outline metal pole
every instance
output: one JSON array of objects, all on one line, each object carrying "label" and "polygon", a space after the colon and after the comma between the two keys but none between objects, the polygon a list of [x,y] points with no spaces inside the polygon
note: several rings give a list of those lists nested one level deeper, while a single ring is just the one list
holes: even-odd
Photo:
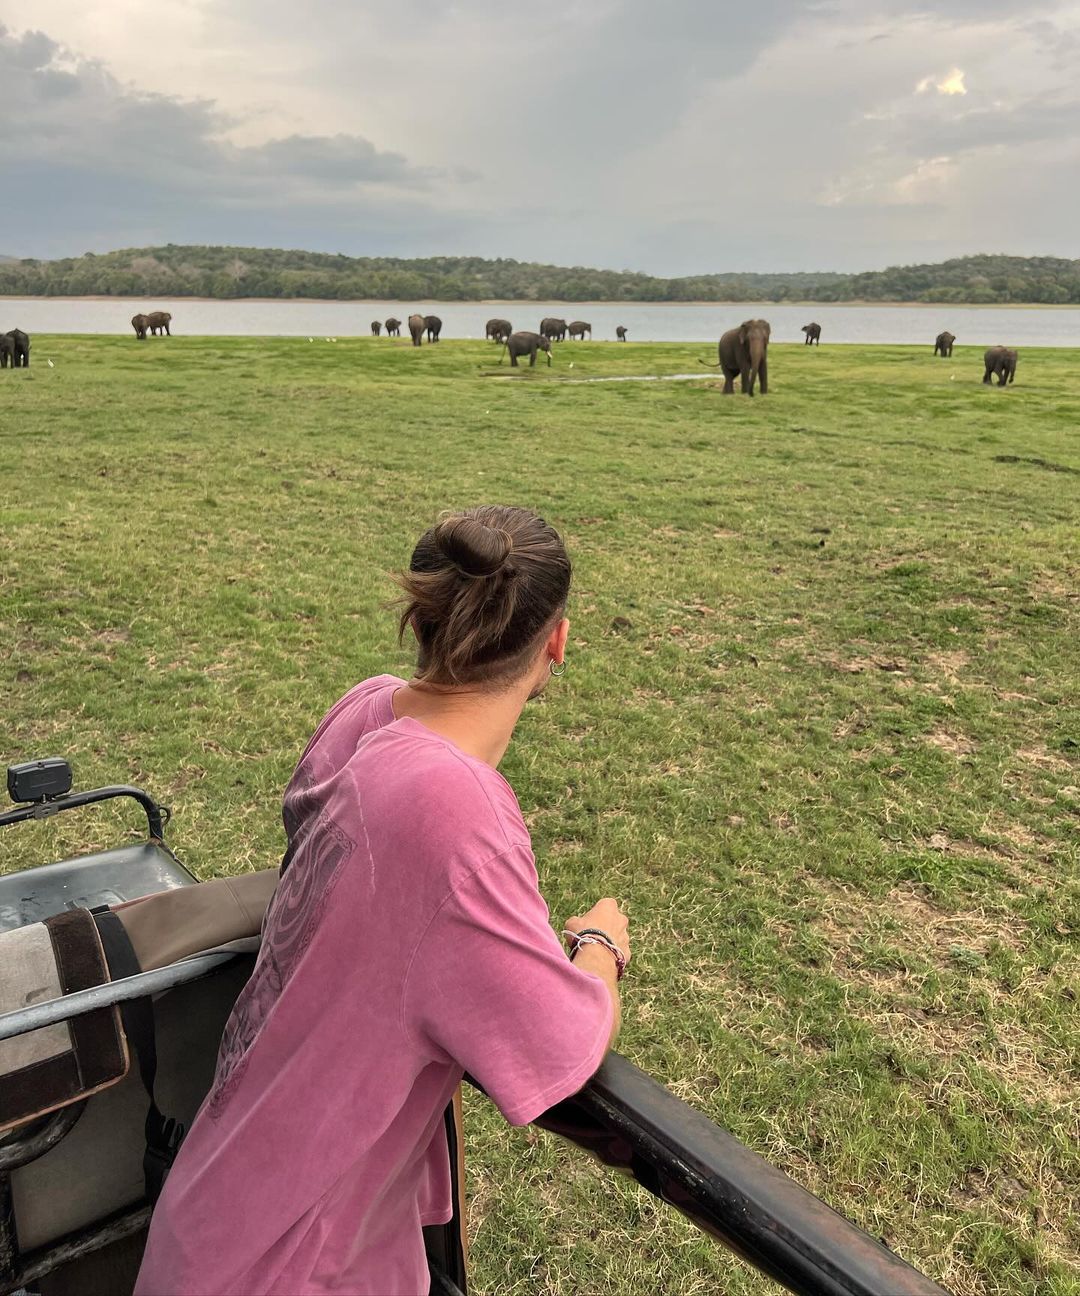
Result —
[{"label": "metal pole", "polygon": [[0,1015],[0,1041],[21,1035],[98,1009],[160,992],[198,979],[237,956],[234,951],[201,954],[165,967],[144,972]]}]

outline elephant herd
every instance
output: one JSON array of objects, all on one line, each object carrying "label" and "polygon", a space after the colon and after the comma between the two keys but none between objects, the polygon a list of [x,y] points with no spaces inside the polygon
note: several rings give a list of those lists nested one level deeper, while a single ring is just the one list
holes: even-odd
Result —
[{"label": "elephant herd", "polygon": [[162,333],[171,337],[170,326],[172,317],[170,312],[162,311],[154,311],[146,314],[137,314],[132,318],[131,323],[138,340],[145,340],[148,334],[158,335]]},{"label": "elephant herd", "polygon": [[[442,325],[442,320],[434,315],[423,316],[419,314],[413,314],[408,317],[407,325],[413,346],[420,347],[426,335],[429,343],[439,342]],[[393,316],[384,321],[376,320],[371,321],[370,329],[373,336],[379,337],[384,330],[387,337],[400,337],[402,321]]]},{"label": "elephant herd", "polygon": [[[748,320],[724,333],[718,342],[718,360],[715,364],[699,360],[700,364],[721,369],[725,378],[723,391],[725,395],[734,393],[734,379],[740,378],[740,391],[752,397],[757,384],[762,395],[768,392],[767,350],[772,328],[766,320]],[[1018,355],[1015,349],[1002,346],[996,346],[985,350],[983,383],[990,384],[996,375],[999,387],[1014,382]],[[935,339],[934,356],[951,357],[955,336],[946,330]],[[803,326],[807,345],[820,344],[821,326],[815,323]]]},{"label": "elephant herd", "polygon": [[28,368],[30,364],[30,337],[20,329],[16,328],[0,335],[0,369],[9,367],[16,368]]},{"label": "elephant herd", "polygon": [[[992,384],[993,377],[997,376],[999,387],[1014,382],[1018,356],[1017,349],[999,345],[987,349],[984,354],[984,369],[983,384]],[[935,338],[934,355],[949,359],[952,355],[953,348],[956,338],[951,332],[944,331]]]},{"label": "elephant herd", "polygon": [[[569,339],[592,339],[592,324],[586,321],[578,320],[568,323],[563,319],[547,318],[541,321],[539,333],[514,334],[511,321],[494,317],[486,322],[485,339],[507,347],[514,336],[526,340],[509,347],[512,365],[516,366],[518,355],[530,354],[530,362],[534,366],[537,350],[546,351],[549,365],[551,342]],[[439,341],[443,321],[438,316],[414,314],[409,316],[407,327],[414,346],[421,346],[425,338],[430,343]],[[385,320],[371,320],[370,329],[373,336],[401,337],[402,320],[392,317]],[[618,341],[627,341],[627,328],[619,324],[615,330]],[[542,339],[536,346],[530,346],[528,339]]]},{"label": "elephant herd", "polygon": [[[767,320],[748,320],[724,333],[719,340],[716,367],[724,372],[724,394],[734,394],[734,380],[739,377],[741,392],[753,397],[756,386],[763,395],[768,393],[767,352],[771,329]],[[550,367],[552,343],[594,336],[591,322],[544,317],[537,332],[514,332],[510,320],[495,318],[486,321],[485,339],[502,345],[509,354],[511,366],[517,367],[519,358],[528,355],[530,366],[535,366],[538,352],[545,352]],[[985,351],[983,383],[991,385],[995,376],[1000,387],[1014,382],[1018,356],[1015,349],[997,345]],[[18,328],[0,335],[0,368],[29,367],[30,338]],[[443,321],[436,315],[410,314],[407,325],[413,346],[439,342]],[[171,314],[165,310],[136,315],[130,320],[137,338],[144,341],[148,334],[171,336]],[[390,316],[385,321],[373,320],[370,327],[373,336],[401,337],[402,320]],[[935,338],[934,355],[951,358],[956,336],[945,330]],[[801,327],[807,345],[821,344],[821,324],[813,322]],[[615,330],[617,341],[627,341],[627,328],[619,324]]]},{"label": "elephant herd", "polygon": [[[563,342],[566,338],[584,340],[586,333],[591,341],[594,331],[590,322],[579,320],[568,323],[564,320],[552,317],[545,317],[540,324],[538,335],[550,342]],[[496,318],[488,321],[485,330],[485,338],[504,345],[512,334],[513,330],[510,321]],[[625,326],[620,325],[616,327],[616,336],[619,341],[626,341],[627,333]]]}]

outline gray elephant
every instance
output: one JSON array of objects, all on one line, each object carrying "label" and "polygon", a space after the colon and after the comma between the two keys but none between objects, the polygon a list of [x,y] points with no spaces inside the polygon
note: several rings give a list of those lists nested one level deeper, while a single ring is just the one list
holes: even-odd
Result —
[{"label": "gray elephant", "polygon": [[760,389],[763,396],[768,390],[767,349],[772,329],[766,320],[745,320],[741,325],[724,333],[718,343],[718,362],[714,365],[704,361],[698,361],[705,366],[721,368],[725,376],[724,394],[734,394],[734,377],[741,377],[741,392],[753,397],[755,382],[760,378]]},{"label": "gray elephant", "polygon": [[138,340],[145,340],[149,327],[149,317],[145,314],[137,314],[131,318],[131,324]]},{"label": "gray elephant", "polygon": [[992,384],[992,376],[998,376],[998,386],[1003,386],[1014,381],[1018,355],[1017,350],[1001,346],[996,346],[986,350],[984,357],[984,363],[985,367],[983,384]]},{"label": "gray elephant", "polygon": [[7,367],[10,358],[11,368],[29,368],[30,362],[30,338],[26,333],[17,328],[0,336],[0,367]]},{"label": "gray elephant", "polygon": [[401,320],[391,317],[386,320],[384,325],[387,336],[400,337]]},{"label": "gray elephant", "polygon": [[819,347],[820,345],[821,325],[815,322],[802,326],[802,330],[806,336],[805,339],[805,345],[812,345],[816,342]]},{"label": "gray elephant", "polygon": [[537,352],[541,350],[547,353],[547,361],[549,368],[551,364],[551,348],[552,342],[550,338],[534,332],[516,332],[509,335],[504,345],[504,350],[509,351],[511,367],[518,367],[518,356],[530,355],[530,367],[535,367]]},{"label": "gray elephant", "polygon": [[438,342],[442,326],[442,321],[439,317],[432,315],[424,317],[425,326],[427,333],[428,342]]},{"label": "gray elephant", "polygon": [[584,340],[585,333],[588,332],[591,341],[592,335],[592,328],[591,323],[579,320],[571,322],[568,326],[568,332],[571,339],[578,338]]},{"label": "gray elephant", "polygon": [[147,326],[152,334],[157,335],[163,331],[166,335],[171,336],[170,325],[172,317],[171,313],[163,311],[154,311],[147,314]]},{"label": "gray elephant", "polygon": [[372,320],[370,327],[372,335],[377,337],[381,336],[382,324],[380,320]]},{"label": "gray elephant", "polygon": [[488,321],[485,327],[485,339],[494,341],[498,343],[504,343],[513,331],[511,322],[505,319],[493,318]]},{"label": "gray elephant", "polygon": [[625,326],[619,325],[615,329],[617,340],[624,342],[627,340],[627,330]]},{"label": "gray elephant", "polygon": [[952,356],[953,346],[956,339],[954,335],[947,331],[944,331],[935,338],[934,356],[939,355],[944,358],[948,358]]},{"label": "gray elephant", "polygon": [[541,322],[539,331],[541,336],[553,341],[564,341],[567,333],[567,324],[565,320],[552,317],[545,317]]},{"label": "gray elephant", "polygon": [[412,346],[417,347],[422,346],[424,335],[426,329],[425,318],[417,313],[409,316],[408,323],[408,327],[412,340]]}]

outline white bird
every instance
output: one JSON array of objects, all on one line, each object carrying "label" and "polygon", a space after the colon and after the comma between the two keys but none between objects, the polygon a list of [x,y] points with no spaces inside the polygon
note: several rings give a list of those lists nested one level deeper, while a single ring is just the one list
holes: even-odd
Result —
[{"label": "white bird", "polygon": [[574,362],[571,361],[568,366],[571,370],[574,366]]},{"label": "white bird", "polygon": [[334,337],[329,339],[332,343],[336,343],[337,339],[338,338]]},{"label": "white bird", "polygon": [[313,343],[314,340],[313,337],[309,337],[309,343]]},{"label": "white bird", "polygon": [[53,361],[50,359],[48,359],[47,362],[48,367],[53,368],[55,367]]}]

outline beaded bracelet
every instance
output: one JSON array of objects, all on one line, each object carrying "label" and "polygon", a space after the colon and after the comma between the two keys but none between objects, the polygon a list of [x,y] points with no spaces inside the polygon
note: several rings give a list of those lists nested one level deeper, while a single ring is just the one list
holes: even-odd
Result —
[{"label": "beaded bracelet", "polygon": [[621,950],[608,934],[600,929],[588,928],[578,932],[564,930],[563,934],[572,942],[569,957],[572,962],[582,945],[595,944],[608,950],[615,959],[617,971],[617,981],[621,981],[625,973],[627,961]]}]

